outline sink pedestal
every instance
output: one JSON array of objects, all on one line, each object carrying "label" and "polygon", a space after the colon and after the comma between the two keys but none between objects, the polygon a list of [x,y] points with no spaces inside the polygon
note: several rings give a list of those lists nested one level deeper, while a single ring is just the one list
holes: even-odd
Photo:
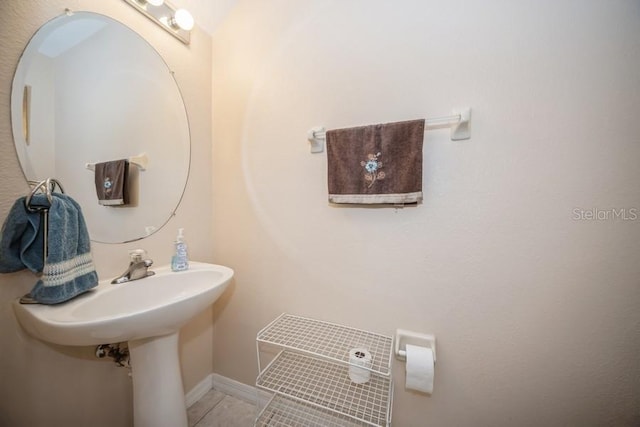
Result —
[{"label": "sink pedestal", "polygon": [[130,361],[132,370],[133,390],[134,427],[188,427],[186,406],[178,355],[178,331],[169,335],[129,341]]}]

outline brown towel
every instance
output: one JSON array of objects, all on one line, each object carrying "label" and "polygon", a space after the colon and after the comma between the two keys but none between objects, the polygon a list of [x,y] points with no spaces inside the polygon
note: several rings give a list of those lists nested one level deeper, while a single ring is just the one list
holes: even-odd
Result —
[{"label": "brown towel", "polygon": [[95,164],[95,186],[99,204],[108,206],[121,205],[126,205],[128,202],[128,190],[127,186],[128,166],[128,160],[122,160],[110,161]]},{"label": "brown towel", "polygon": [[416,120],[327,131],[326,136],[328,163],[328,179],[329,201],[335,203],[379,204],[399,204],[416,203],[422,201],[422,150],[425,120]]}]

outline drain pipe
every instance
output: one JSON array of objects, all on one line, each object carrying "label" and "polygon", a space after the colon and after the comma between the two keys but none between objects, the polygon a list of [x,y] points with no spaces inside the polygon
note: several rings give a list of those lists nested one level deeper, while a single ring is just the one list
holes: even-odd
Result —
[{"label": "drain pipe", "polygon": [[97,358],[103,358],[107,357],[112,358],[117,366],[121,367],[130,368],[130,360],[129,351],[127,343],[117,343],[115,344],[102,344],[97,346],[96,349],[95,354]]}]

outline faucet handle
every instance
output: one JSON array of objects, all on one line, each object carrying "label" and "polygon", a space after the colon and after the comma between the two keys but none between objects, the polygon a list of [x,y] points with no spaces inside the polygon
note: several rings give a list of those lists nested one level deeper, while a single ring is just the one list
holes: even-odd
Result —
[{"label": "faucet handle", "polygon": [[143,249],[135,249],[129,251],[129,255],[131,260],[131,262],[140,262],[146,254],[146,251]]}]

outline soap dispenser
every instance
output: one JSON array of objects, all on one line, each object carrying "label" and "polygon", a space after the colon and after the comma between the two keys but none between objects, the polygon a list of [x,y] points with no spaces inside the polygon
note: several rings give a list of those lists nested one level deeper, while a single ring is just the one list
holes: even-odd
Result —
[{"label": "soap dispenser", "polygon": [[189,269],[187,246],[184,241],[183,228],[179,228],[175,243],[175,252],[171,260],[171,267],[172,271],[183,271]]}]

